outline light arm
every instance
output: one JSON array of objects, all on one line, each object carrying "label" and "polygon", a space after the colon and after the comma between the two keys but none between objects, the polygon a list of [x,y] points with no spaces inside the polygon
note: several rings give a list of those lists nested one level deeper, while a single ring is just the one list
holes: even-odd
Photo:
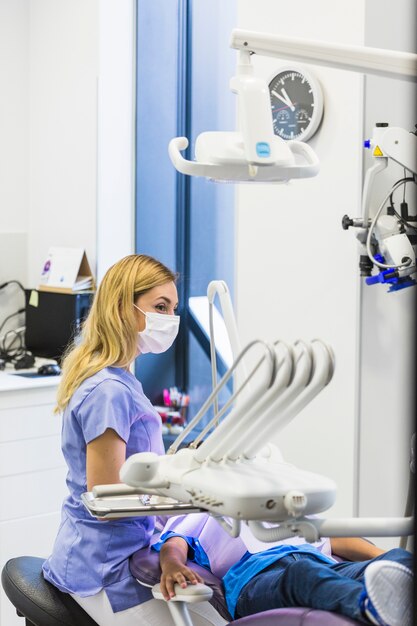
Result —
[{"label": "light arm", "polygon": [[308,40],[300,38],[280,36],[279,35],[235,29],[232,33],[231,42],[231,47],[240,50],[244,50],[265,56],[270,56],[304,62],[358,72],[371,74],[417,82],[417,54],[374,48]]}]

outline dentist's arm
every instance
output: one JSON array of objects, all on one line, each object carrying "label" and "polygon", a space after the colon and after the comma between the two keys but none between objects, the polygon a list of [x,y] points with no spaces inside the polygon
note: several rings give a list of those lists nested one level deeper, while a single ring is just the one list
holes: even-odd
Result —
[{"label": "dentist's arm", "polygon": [[201,577],[190,568],[186,566],[188,550],[188,545],[186,541],[180,537],[172,537],[165,542],[160,551],[160,563],[162,574],[160,583],[161,591],[165,599],[168,600],[175,595],[174,585],[177,583],[184,589],[187,585],[187,581],[196,584],[203,581]]},{"label": "dentist's arm", "polygon": [[108,428],[104,433],[87,444],[86,461],[86,468],[87,488],[90,492],[95,485],[110,484],[116,484],[121,482],[119,475],[120,469],[126,459],[126,444],[113,429]]}]

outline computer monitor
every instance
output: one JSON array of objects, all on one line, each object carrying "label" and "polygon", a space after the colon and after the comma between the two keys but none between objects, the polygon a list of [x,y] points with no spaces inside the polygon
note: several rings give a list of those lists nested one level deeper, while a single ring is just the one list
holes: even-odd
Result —
[{"label": "computer monitor", "polygon": [[90,308],[94,294],[93,292],[84,292],[72,294],[38,291],[35,298],[29,288],[26,292],[26,323],[25,338],[26,348],[36,356],[54,359],[60,362],[63,354],[68,345],[76,336],[80,332],[82,323],[86,317]]}]

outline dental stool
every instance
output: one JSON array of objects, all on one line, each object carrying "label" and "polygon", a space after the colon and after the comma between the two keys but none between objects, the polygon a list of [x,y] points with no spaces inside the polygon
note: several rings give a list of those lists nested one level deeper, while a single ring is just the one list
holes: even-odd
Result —
[{"label": "dental stool", "polygon": [[[230,626],[360,626],[360,623],[342,615],[334,613],[306,608],[288,608],[271,610],[241,618],[234,621],[228,611],[222,589],[221,581],[209,571],[191,562],[187,562],[188,566],[195,570],[201,577],[205,585],[211,588],[213,594],[209,602],[226,621],[230,622]],[[148,547],[140,550],[133,555],[130,560],[130,571],[140,584],[153,587],[159,583],[161,572],[159,565],[159,554]]]},{"label": "dental stool", "polygon": [[43,558],[23,556],[9,560],[3,568],[1,577],[2,585],[7,596],[16,609],[18,615],[25,618],[25,626],[97,626],[96,622],[77,604],[70,595],[62,592],[45,580],[42,573]]}]

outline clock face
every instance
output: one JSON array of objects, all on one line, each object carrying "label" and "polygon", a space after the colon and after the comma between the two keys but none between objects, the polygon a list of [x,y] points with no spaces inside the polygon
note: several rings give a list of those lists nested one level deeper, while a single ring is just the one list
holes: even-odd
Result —
[{"label": "clock face", "polygon": [[274,132],[285,140],[305,140],[311,137],[317,129],[320,123],[323,111],[323,98],[319,83],[313,77],[306,74],[303,70],[293,69],[286,69],[279,72],[269,83],[273,120]]}]

